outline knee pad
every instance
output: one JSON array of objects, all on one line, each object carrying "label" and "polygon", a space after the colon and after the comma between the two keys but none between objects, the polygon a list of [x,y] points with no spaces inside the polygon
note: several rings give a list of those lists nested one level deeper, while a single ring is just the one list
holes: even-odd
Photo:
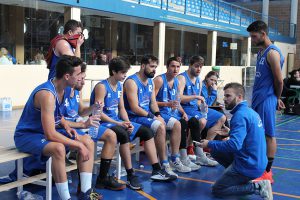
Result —
[{"label": "knee pad", "polygon": [[154,136],[154,134],[152,130],[151,129],[144,126],[141,126],[138,131],[137,134],[138,137],[140,137],[140,140],[143,141],[147,141],[153,138]]},{"label": "knee pad", "polygon": [[109,128],[115,132],[117,137],[117,141],[122,145],[123,144],[125,144],[129,142],[129,135],[125,128],[121,126],[116,126]]},{"label": "knee pad", "polygon": [[188,122],[188,127],[191,129],[200,129],[200,124],[198,120],[194,117],[192,117]]}]

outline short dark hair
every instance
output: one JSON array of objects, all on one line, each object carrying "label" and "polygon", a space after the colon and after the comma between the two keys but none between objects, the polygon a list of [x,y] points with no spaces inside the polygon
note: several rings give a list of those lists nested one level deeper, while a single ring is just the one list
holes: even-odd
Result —
[{"label": "short dark hair", "polygon": [[83,27],[81,22],[74,20],[69,20],[69,22],[68,20],[64,26],[64,29],[63,34],[67,34],[69,30],[70,31],[71,30],[72,32],[76,30],[76,28],[80,27],[82,29]]},{"label": "short dark hair", "polygon": [[86,72],[87,65],[86,62],[82,62],[81,67],[81,72]]},{"label": "short dark hair", "polygon": [[114,70],[117,74],[120,71],[128,71],[130,69],[130,65],[128,61],[125,58],[121,57],[117,57],[112,59],[111,59],[108,65],[109,69],[109,75],[112,76],[113,76],[113,72]]},{"label": "short dark hair", "polygon": [[219,78],[219,74],[215,71],[211,71],[207,73],[205,77],[205,79],[210,78],[212,76],[217,76],[215,77]]},{"label": "short dark hair", "polygon": [[191,57],[189,62],[190,66],[197,62],[202,62],[204,64],[205,61],[203,57],[196,55],[197,56],[193,56]]},{"label": "short dark hair", "polygon": [[223,90],[225,91],[227,89],[231,88],[235,90],[235,94],[238,95],[242,95],[243,98],[245,98],[245,90],[243,86],[239,83],[233,82],[226,84]]},{"label": "short dark hair", "polygon": [[170,57],[167,61],[167,67],[169,67],[169,66],[172,61],[175,61],[180,63],[181,65],[180,61],[178,61],[178,57]]},{"label": "short dark hair", "polygon": [[74,68],[80,65],[82,65],[82,60],[79,58],[75,56],[63,55],[63,57],[62,55],[56,65],[56,77],[57,79],[61,79],[64,75],[68,73],[72,75],[74,71]]},{"label": "short dark hair", "polygon": [[144,65],[150,64],[151,60],[153,62],[158,62],[158,58],[153,55],[144,55],[141,60],[141,65],[145,64]]},{"label": "short dark hair", "polygon": [[248,26],[247,31],[250,32],[259,32],[264,31],[268,36],[268,27],[266,23],[260,20],[256,20],[258,21],[255,21]]}]

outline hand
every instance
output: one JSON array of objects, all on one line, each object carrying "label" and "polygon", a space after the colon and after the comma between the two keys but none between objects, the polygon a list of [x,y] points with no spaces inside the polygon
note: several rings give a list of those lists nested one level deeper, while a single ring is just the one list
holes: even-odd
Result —
[{"label": "hand", "polygon": [[134,126],[130,123],[132,122],[127,121],[126,122],[128,125],[127,131],[130,133],[132,133],[133,129],[134,131]]},{"label": "hand", "polygon": [[229,136],[230,129],[224,125],[223,125],[221,129],[217,130],[215,130],[215,133],[222,136]]},{"label": "hand", "polygon": [[198,146],[202,148],[207,148],[208,146],[208,144],[209,140],[203,139],[205,140],[201,140],[199,145]]},{"label": "hand", "polygon": [[280,110],[278,111],[285,109],[286,108],[284,104],[281,99],[278,99],[277,104],[277,110]]},{"label": "hand", "polygon": [[73,136],[75,140],[79,141],[80,140],[78,134],[76,130],[68,126],[69,127],[65,127],[66,132],[69,134],[70,138],[73,138]]},{"label": "hand", "polygon": [[195,99],[200,100],[198,101],[204,102],[205,101],[204,97],[203,97],[199,95],[195,95]]},{"label": "hand", "polygon": [[159,115],[160,116],[156,116],[153,118],[159,121],[164,125],[166,125],[164,119]]},{"label": "hand", "polygon": [[98,115],[93,115],[95,116],[90,116],[84,123],[84,127],[87,128],[91,127],[91,126],[95,127],[99,127],[100,123],[99,121],[101,121],[100,116]]},{"label": "hand", "polygon": [[182,119],[185,119],[183,120],[188,121],[188,117],[186,113],[184,112],[182,115]]},{"label": "hand", "polygon": [[84,42],[84,36],[82,35],[78,38],[77,42],[77,46],[80,47]]},{"label": "hand", "polygon": [[211,87],[212,87],[213,90],[217,90],[217,86],[214,82]]},{"label": "hand", "polygon": [[78,151],[81,159],[84,161],[88,161],[89,159],[89,151],[85,146],[84,144],[80,143]]}]

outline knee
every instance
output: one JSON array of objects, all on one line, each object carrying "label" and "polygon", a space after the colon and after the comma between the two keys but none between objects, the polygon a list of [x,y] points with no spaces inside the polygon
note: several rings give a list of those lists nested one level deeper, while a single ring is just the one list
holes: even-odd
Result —
[{"label": "knee", "polygon": [[200,126],[200,124],[198,120],[194,117],[193,117],[188,121],[188,125],[190,129],[198,129]]},{"label": "knee", "polygon": [[148,128],[144,126],[141,127],[142,134],[140,136],[141,141],[147,141],[153,138],[154,136],[154,135],[151,129]]},{"label": "knee", "polygon": [[117,137],[115,132],[109,129],[108,129],[105,134],[105,138],[104,141],[108,143],[113,144],[115,145],[117,142]]},{"label": "knee", "polygon": [[165,138],[166,132],[166,126],[165,125],[161,123],[158,128],[156,134],[160,136],[164,136]]},{"label": "knee", "polygon": [[94,142],[88,134],[87,134],[83,136],[82,135],[81,139],[84,145],[90,150],[92,150],[94,147],[95,142],[94,144]]},{"label": "knee", "polygon": [[219,122],[223,125],[226,121],[226,117],[227,116],[223,115],[222,116],[219,120]]},{"label": "knee", "polygon": [[53,153],[52,157],[53,156],[60,159],[65,159],[66,153],[65,147],[64,145],[60,143],[56,143],[53,149]]},{"label": "knee", "polygon": [[181,130],[181,123],[178,121],[176,121],[173,127],[173,129],[180,130]]},{"label": "knee", "polygon": [[118,142],[122,145],[123,144],[125,144],[129,142],[129,138],[128,133],[124,130],[121,131],[117,133],[115,134],[117,134],[117,138]]},{"label": "knee", "polygon": [[206,126],[207,120],[203,118],[202,117],[199,121],[199,125],[202,130],[205,126]]}]

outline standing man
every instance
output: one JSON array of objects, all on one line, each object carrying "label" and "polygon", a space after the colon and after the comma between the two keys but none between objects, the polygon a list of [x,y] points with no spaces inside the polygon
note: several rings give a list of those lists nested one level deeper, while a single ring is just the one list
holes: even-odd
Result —
[{"label": "standing man", "polygon": [[[245,91],[242,85],[238,83],[229,83],[224,88],[224,98],[225,108],[233,114],[230,124],[231,130],[229,131],[230,139],[226,141],[219,141],[215,140],[211,141],[205,140],[201,141],[200,146],[203,148],[209,147],[211,150],[211,154],[219,163],[225,167],[225,170],[223,174],[215,183],[212,188],[212,192],[215,196],[220,197],[239,195],[257,194],[264,198],[264,200],[272,200],[273,198],[271,184],[269,180],[262,180],[255,183],[250,181],[262,175],[267,164],[265,136],[262,122],[259,116],[255,111],[248,107],[247,102],[244,100],[245,96]],[[223,131],[217,131],[221,135]]]},{"label": "standing man", "polygon": [[166,126],[164,120],[161,116],[156,100],[155,93],[155,87],[152,78],[154,77],[158,63],[158,59],[152,55],[147,55],[142,58],[141,63],[140,71],[128,77],[124,85],[124,103],[130,120],[136,123],[141,124],[149,128],[154,132],[156,148],[162,165],[165,170],[169,175],[178,177],[178,175],[173,172],[169,164],[166,152]]},{"label": "standing man", "polygon": [[272,184],[274,182],[271,169],[277,148],[275,134],[275,124],[276,108],[280,110],[285,108],[284,104],[280,99],[283,87],[283,81],[281,71],[284,62],[284,58],[279,48],[272,44],[268,36],[268,28],[266,24],[262,21],[256,21],[249,25],[247,30],[250,34],[251,38],[253,44],[261,48],[257,55],[256,72],[255,80],[253,88],[252,103],[252,107],[260,116],[262,120],[265,130],[267,146],[267,150],[268,164],[265,173],[258,180],[266,179],[271,181]]},{"label": "standing man", "polygon": [[58,35],[54,38],[51,41],[50,46],[48,52],[46,56],[47,68],[50,70],[48,76],[48,80],[55,77],[56,69],[55,71],[55,66],[57,62],[62,55],[68,55],[75,56],[79,58],[81,57],[80,47],[84,42],[84,37],[82,31],[82,23],[75,20],[68,20],[64,27],[63,35]]}]

